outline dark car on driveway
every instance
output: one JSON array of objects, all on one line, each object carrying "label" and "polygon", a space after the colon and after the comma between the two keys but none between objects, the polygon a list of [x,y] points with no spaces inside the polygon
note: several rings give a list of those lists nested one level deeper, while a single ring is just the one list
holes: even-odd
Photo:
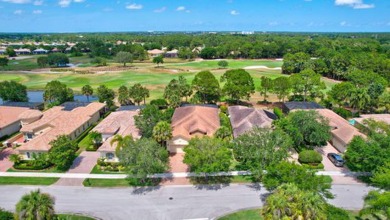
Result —
[{"label": "dark car on driveway", "polygon": [[328,153],[327,156],[332,163],[336,166],[338,167],[342,167],[344,165],[344,161],[345,162],[341,156],[341,155],[334,153]]}]

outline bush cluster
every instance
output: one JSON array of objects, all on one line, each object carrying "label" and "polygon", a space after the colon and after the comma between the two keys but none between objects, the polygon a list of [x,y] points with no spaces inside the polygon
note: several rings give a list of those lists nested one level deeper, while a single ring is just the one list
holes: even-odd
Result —
[{"label": "bush cluster", "polygon": [[275,107],[273,111],[274,111],[274,113],[279,119],[284,117],[284,115],[281,109],[277,107]]},{"label": "bush cluster", "polygon": [[51,165],[51,164],[47,162],[43,163],[37,163],[36,161],[32,160],[24,160],[19,163],[15,163],[13,167],[16,169],[21,170],[41,170],[49,168]]},{"label": "bush cluster", "polygon": [[346,109],[342,108],[334,108],[333,111],[345,119],[348,119],[353,117],[353,113],[350,111]]},{"label": "bush cluster", "polygon": [[97,167],[102,171],[115,172],[119,172],[124,170],[124,167],[119,164],[121,163],[113,162],[107,162],[103,160],[105,159],[99,158],[97,162]]},{"label": "bush cluster", "polygon": [[322,162],[322,155],[319,153],[313,150],[303,150],[303,151],[299,153],[299,157],[298,159],[300,163],[309,164],[318,164]]}]

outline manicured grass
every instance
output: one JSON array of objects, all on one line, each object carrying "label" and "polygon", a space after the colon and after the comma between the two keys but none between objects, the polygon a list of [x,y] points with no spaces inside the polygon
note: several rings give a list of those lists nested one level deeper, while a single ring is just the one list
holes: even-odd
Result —
[{"label": "manicured grass", "polygon": [[83,185],[87,187],[129,187],[131,186],[127,180],[123,179],[86,179],[85,181],[84,179]]},{"label": "manicured grass", "polygon": [[32,177],[0,177],[0,185],[49,185],[53,184],[58,181],[59,178],[50,178]]},{"label": "manicured grass", "polygon": [[57,216],[58,220],[93,220],[96,219],[91,217],[79,215],[73,214],[58,214]]},{"label": "manicured grass", "polygon": [[[265,66],[270,68],[281,67],[283,63],[283,61],[266,60],[226,60],[229,64],[227,68],[231,69],[248,67],[249,66]],[[180,64],[175,64],[171,66],[176,66],[180,67],[181,66],[203,69],[210,69],[219,68],[218,64],[219,60],[207,60],[203,61],[197,61]]]},{"label": "manicured grass", "polygon": [[262,218],[260,215],[260,209],[250,209],[252,210],[247,210],[239,211],[235,213],[233,213],[229,215],[224,216],[218,219],[219,220],[261,220]]},{"label": "manicured grass", "polygon": [[8,71],[18,71],[31,70],[39,68],[39,67],[36,60],[38,56],[37,57],[27,58],[29,59],[13,60],[9,60],[8,65],[4,69]]}]

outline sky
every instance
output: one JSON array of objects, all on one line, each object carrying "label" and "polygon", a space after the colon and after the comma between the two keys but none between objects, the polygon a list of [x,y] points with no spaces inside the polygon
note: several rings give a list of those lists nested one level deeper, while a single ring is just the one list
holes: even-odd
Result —
[{"label": "sky", "polygon": [[0,0],[0,32],[123,32],[146,31],[280,31],[303,32],[390,32],[390,0],[130,0],[126,1],[120,0]]}]

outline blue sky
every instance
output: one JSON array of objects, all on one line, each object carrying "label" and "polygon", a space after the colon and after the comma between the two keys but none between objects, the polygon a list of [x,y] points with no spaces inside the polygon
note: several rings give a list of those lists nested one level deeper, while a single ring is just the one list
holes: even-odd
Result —
[{"label": "blue sky", "polygon": [[0,32],[60,32],[143,31],[307,31],[330,32],[334,31],[349,32],[390,32],[390,0],[130,0],[126,1],[120,0],[0,0]]}]

